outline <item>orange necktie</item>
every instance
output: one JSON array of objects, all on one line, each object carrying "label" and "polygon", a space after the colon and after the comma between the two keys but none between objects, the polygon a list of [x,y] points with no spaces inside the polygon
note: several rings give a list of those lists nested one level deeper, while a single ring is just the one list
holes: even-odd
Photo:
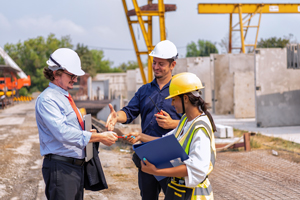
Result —
[{"label": "orange necktie", "polygon": [[68,99],[72,107],[75,112],[79,122],[82,128],[83,131],[84,129],[84,124],[80,114],[79,113],[77,108],[70,94],[68,95],[70,96],[66,96]]}]

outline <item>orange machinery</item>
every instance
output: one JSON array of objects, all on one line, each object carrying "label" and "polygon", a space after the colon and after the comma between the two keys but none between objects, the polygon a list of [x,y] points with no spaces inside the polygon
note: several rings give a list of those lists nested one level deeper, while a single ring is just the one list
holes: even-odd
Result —
[{"label": "orange machinery", "polygon": [[3,76],[1,77],[0,78],[0,96],[5,95],[8,97],[10,97],[16,95],[17,91],[23,87],[24,86],[30,86],[31,84],[31,80],[30,76],[29,76],[22,78],[17,79],[17,70],[14,69],[8,66],[2,66],[0,64],[0,71],[1,71]]},{"label": "orange machinery", "polygon": [[[26,86],[30,86],[31,84],[31,80],[30,76],[27,76],[22,70],[10,57],[0,46],[0,56],[4,59],[5,63],[5,65],[0,65],[0,97],[5,94],[8,98],[9,97],[16,95],[17,91],[23,87]],[[17,74],[18,76],[20,78],[17,78]]]}]

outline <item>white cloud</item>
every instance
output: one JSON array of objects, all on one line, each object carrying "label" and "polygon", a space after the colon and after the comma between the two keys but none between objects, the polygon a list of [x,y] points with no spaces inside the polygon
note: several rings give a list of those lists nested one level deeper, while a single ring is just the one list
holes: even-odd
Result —
[{"label": "white cloud", "polygon": [[0,13],[0,28],[4,30],[4,29],[8,30],[12,27],[11,26],[9,22],[5,16]]},{"label": "white cloud", "polygon": [[50,33],[50,32],[66,34],[84,35],[86,32],[84,28],[78,25],[72,21],[68,19],[62,19],[54,20],[52,16],[50,15],[49,15],[37,18],[29,17],[24,17],[20,19],[16,20],[16,24],[21,30],[28,31],[33,31],[37,30],[40,32],[46,32]]},{"label": "white cloud", "polygon": [[108,37],[114,37],[118,35],[110,28],[109,27],[97,26],[98,27],[93,27],[91,31],[95,34],[99,34],[99,36]]}]

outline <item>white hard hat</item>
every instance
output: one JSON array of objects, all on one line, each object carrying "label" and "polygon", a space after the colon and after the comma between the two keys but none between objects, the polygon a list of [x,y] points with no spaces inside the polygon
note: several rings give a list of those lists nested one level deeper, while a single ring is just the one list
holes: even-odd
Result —
[{"label": "white hard hat", "polygon": [[66,70],[71,73],[78,76],[84,75],[85,73],[81,68],[81,63],[80,59],[78,55],[74,50],[67,48],[59,48],[51,54],[49,60],[47,60],[48,68],[52,70],[53,71],[60,69]]},{"label": "white hard hat", "polygon": [[178,58],[177,48],[176,47],[172,42],[168,40],[164,40],[164,41],[159,42],[155,47],[153,51],[148,55],[151,56],[164,59],[174,59],[174,60]]}]

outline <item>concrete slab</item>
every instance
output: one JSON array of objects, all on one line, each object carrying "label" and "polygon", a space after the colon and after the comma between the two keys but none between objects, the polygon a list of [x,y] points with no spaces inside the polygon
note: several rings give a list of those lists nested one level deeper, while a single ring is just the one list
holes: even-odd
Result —
[{"label": "concrete slab", "polygon": [[9,125],[19,125],[23,123],[25,119],[25,117],[8,117],[0,119],[0,126]]},{"label": "concrete slab", "polygon": [[232,126],[227,126],[219,124],[216,124],[217,132],[215,133],[215,137],[218,138],[232,138],[234,137],[233,130]]},{"label": "concrete slab", "polygon": [[297,143],[300,143],[300,126],[294,126],[276,127],[262,128],[256,127],[256,123],[255,118],[237,119],[234,118],[234,115],[213,115],[213,118],[216,124],[219,124],[231,126],[234,128],[238,129],[257,133],[261,133],[263,135],[282,138],[283,139]]}]

